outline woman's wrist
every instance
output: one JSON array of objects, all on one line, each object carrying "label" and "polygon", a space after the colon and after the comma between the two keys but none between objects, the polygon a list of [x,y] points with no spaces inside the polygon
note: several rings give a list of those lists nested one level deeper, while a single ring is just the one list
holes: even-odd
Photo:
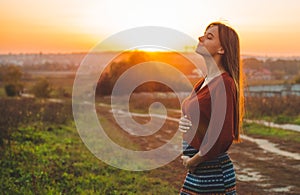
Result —
[{"label": "woman's wrist", "polygon": [[187,168],[195,167],[194,163],[192,158],[189,158],[186,163]]},{"label": "woman's wrist", "polygon": [[201,156],[197,154],[195,155],[187,161],[187,166],[190,167],[197,167],[197,165],[201,163]]}]

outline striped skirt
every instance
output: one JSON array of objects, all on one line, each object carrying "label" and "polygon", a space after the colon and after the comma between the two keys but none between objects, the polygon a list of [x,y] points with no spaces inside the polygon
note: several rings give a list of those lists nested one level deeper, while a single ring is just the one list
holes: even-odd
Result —
[{"label": "striped skirt", "polygon": [[[204,162],[198,165],[194,173],[187,173],[187,174],[180,192],[181,195],[186,195],[207,194],[222,194],[231,195],[236,194],[236,182],[235,173],[232,162],[229,157],[227,153],[224,153],[213,160]],[[190,157],[199,152],[185,142],[183,143],[184,149],[183,154]]]}]

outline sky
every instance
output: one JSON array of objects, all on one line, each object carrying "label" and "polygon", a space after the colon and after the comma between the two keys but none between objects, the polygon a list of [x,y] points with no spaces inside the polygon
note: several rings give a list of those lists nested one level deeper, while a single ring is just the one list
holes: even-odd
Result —
[{"label": "sky", "polygon": [[[239,33],[241,44],[241,51],[243,55],[282,56],[300,56],[300,0],[253,0],[249,1],[233,0],[128,0],[42,0],[0,0],[0,53],[57,53],[86,52],[90,50],[97,44],[118,32],[136,27],[149,26],[160,26],[174,29],[184,33],[196,39],[203,34],[206,26],[211,22],[221,20],[233,27]],[[114,50],[119,50],[116,45]]]}]

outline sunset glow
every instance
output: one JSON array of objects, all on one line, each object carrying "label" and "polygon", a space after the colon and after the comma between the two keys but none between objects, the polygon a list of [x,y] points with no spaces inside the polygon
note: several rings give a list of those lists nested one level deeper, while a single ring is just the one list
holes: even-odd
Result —
[{"label": "sunset glow", "polygon": [[[200,1],[196,0],[186,1],[160,1],[156,0],[148,1],[131,0],[127,1],[107,0],[74,1],[68,0],[62,2],[57,0],[52,1],[48,0],[41,1],[27,0],[22,1],[12,0],[1,0],[0,5],[0,53],[53,53],[86,52],[92,49],[95,45],[111,35],[130,28],[145,26],[159,26],[171,28],[189,35],[195,39],[202,34],[207,24],[217,20],[224,20],[238,31],[241,41],[242,54],[275,55],[300,55],[300,15],[298,10],[300,2],[296,0],[289,0],[285,1],[275,0],[258,1],[258,0],[249,1],[227,0],[229,1],[208,0]],[[108,50],[118,50],[118,46],[108,46]],[[183,52],[188,45],[182,45]]]}]

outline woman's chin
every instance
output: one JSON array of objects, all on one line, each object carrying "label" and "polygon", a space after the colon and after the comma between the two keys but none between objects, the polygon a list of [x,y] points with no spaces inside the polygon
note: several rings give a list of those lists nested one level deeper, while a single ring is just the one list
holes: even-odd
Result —
[{"label": "woman's chin", "polygon": [[203,47],[197,47],[195,52],[203,56],[210,56],[209,52]]}]

